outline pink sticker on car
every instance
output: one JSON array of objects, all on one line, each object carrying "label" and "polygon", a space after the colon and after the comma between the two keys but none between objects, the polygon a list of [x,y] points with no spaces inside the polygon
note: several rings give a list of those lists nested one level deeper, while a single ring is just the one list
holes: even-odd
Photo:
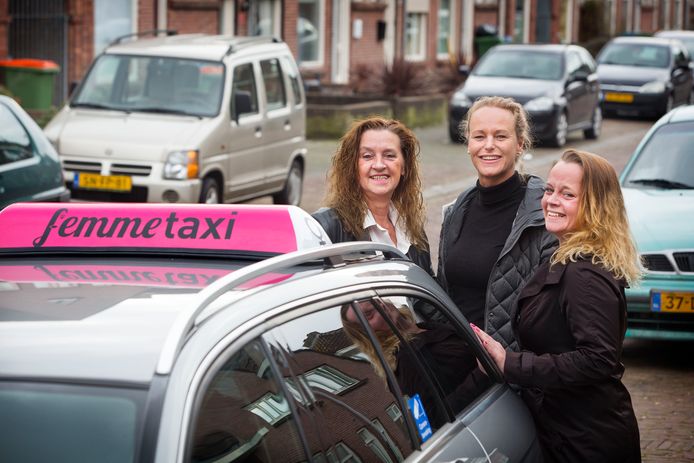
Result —
[{"label": "pink sticker on car", "polygon": [[287,208],[283,206],[231,205],[196,205],[190,204],[172,205],[97,203],[43,204],[39,203],[12,204],[0,212],[0,249],[93,248],[172,249],[218,250],[223,251],[244,251],[262,253],[287,253],[297,249],[297,242],[291,217]]}]

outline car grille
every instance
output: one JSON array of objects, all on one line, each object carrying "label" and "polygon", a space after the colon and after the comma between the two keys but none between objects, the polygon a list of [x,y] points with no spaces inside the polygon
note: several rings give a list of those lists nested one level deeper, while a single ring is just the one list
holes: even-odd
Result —
[{"label": "car grille", "polygon": [[[126,164],[112,164],[110,168],[110,174],[115,175],[142,176],[146,176],[150,175],[152,168],[148,165]],[[98,162],[78,161],[70,160],[63,160],[63,168],[68,171],[101,173],[102,169],[102,164]]]},{"label": "car grille", "polygon": [[647,270],[653,272],[686,273],[694,273],[694,251],[688,251],[684,252],[675,252],[670,255],[666,254],[643,254],[641,255],[644,266]]},{"label": "car grille", "polygon": [[648,312],[628,312],[628,327],[632,329],[661,330],[684,332],[689,332],[694,331],[694,317],[688,313],[670,313]]}]

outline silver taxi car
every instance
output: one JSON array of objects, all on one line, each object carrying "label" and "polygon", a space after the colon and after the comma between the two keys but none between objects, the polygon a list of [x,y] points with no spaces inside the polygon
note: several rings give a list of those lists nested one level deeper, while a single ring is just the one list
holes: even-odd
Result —
[{"label": "silver taxi car", "polygon": [[[516,393],[500,380],[500,374],[450,300],[429,275],[390,246],[367,243],[330,244],[324,232],[308,214],[294,206],[248,205],[131,205],[82,203],[65,205],[15,204],[0,212],[0,295],[0,421],[6,424],[0,434],[0,461],[45,462],[451,462],[535,462],[540,454],[531,416]],[[418,334],[406,330],[417,319]],[[397,364],[392,361],[393,346],[399,349]]]}]

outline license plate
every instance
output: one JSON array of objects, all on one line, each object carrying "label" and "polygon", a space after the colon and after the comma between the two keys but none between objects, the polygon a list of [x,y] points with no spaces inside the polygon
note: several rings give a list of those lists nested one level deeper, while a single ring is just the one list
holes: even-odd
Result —
[{"label": "license plate", "polygon": [[624,93],[620,93],[606,92],[604,96],[605,101],[609,102],[622,103],[632,103],[634,98],[633,94]]},{"label": "license plate", "polygon": [[659,291],[653,290],[651,293],[651,311],[657,312],[694,313],[694,292],[681,292]]},{"label": "license plate", "polygon": [[128,176],[118,176],[120,175],[107,176],[89,173],[75,173],[73,184],[76,188],[96,190],[120,192],[129,192],[132,188],[132,179]]}]

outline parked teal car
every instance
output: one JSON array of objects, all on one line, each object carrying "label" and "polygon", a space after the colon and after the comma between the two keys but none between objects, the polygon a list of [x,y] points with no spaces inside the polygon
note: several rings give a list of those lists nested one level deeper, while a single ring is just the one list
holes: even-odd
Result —
[{"label": "parked teal car", "polygon": [[645,269],[644,279],[639,287],[627,289],[628,323],[627,336],[643,338],[662,339],[694,340],[694,105],[676,108],[657,121],[642,140],[623,171],[620,178],[631,226]]},{"label": "parked teal car", "polygon": [[69,201],[70,193],[65,186],[60,162],[57,153],[40,128],[26,112],[11,98],[0,95],[0,209],[12,203],[22,201]]}]

